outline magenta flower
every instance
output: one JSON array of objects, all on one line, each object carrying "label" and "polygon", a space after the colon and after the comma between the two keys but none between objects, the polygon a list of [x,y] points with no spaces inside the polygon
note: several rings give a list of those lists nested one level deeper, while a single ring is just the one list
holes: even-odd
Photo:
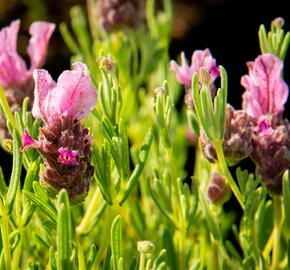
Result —
[{"label": "magenta flower", "polygon": [[89,75],[86,65],[80,62],[73,63],[73,71],[64,71],[58,78],[57,83],[54,81],[46,70],[36,69],[33,74],[35,82],[35,98],[32,110],[32,113],[35,118],[40,118],[48,124],[52,124],[58,117],[66,117],[72,119],[80,120],[86,116],[95,106],[97,99],[97,94]]},{"label": "magenta flower", "polygon": [[38,141],[32,139],[25,130],[22,138],[23,146],[22,151],[30,147],[36,148],[42,156],[44,161],[44,168],[41,178],[42,183],[48,185],[57,191],[63,188],[67,189],[71,199],[81,195],[85,195],[88,191],[93,174],[93,168],[90,163],[91,161],[91,143],[92,139],[87,128],[83,128],[80,122],[94,107],[97,101],[97,94],[89,75],[86,65],[79,62],[73,63],[73,70],[69,71],[64,71],[59,77],[57,83],[53,80],[47,71],[38,69],[34,71],[33,76],[35,83],[35,97],[32,112],[34,117],[41,118],[44,122],[44,126],[39,129]]},{"label": "magenta flower", "polygon": [[28,69],[23,59],[17,52],[17,38],[20,25],[20,20],[16,20],[11,23],[10,26],[4,27],[0,32],[0,83],[5,87],[22,87],[30,80],[34,68],[41,67],[44,62],[47,53],[48,43],[53,31],[54,31],[55,25],[51,23],[43,22],[36,22],[32,23],[29,29],[31,36],[27,50],[30,60],[30,68]]},{"label": "magenta flower", "polygon": [[212,56],[209,49],[204,49],[206,50],[198,50],[194,51],[194,52],[191,59],[191,65],[189,66],[185,57],[185,55],[183,51],[181,54],[181,66],[178,65],[175,61],[171,61],[171,70],[175,72],[177,80],[186,87],[191,87],[191,83],[192,77],[195,72],[199,73],[201,67],[202,67],[210,74],[211,78],[211,82],[213,82],[219,75],[219,71],[216,65],[216,61]]},{"label": "magenta flower", "polygon": [[246,89],[245,93],[243,95],[243,101],[242,108],[251,116],[257,118],[263,115],[274,113],[282,113],[284,109],[284,104],[286,103],[288,95],[288,87],[282,77],[283,62],[277,57],[268,53],[257,57],[254,62],[248,62],[249,75],[242,76],[241,83]]},{"label": "magenta flower", "polygon": [[61,148],[58,149],[59,155],[60,153],[59,159],[61,163],[69,165],[78,165],[77,157],[78,155],[78,151],[74,150],[69,150],[71,149],[61,147]]}]

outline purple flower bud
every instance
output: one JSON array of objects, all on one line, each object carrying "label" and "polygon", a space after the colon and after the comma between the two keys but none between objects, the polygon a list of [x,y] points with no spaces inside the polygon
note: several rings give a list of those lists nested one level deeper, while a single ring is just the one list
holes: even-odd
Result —
[{"label": "purple flower bud", "polygon": [[171,61],[171,70],[176,73],[176,77],[179,82],[184,85],[186,92],[185,98],[185,102],[188,106],[192,108],[193,106],[192,94],[191,85],[192,77],[195,72],[198,74],[199,78],[200,86],[202,82],[202,76],[200,76],[200,71],[202,67],[208,74],[208,82],[211,88],[212,95],[214,95],[215,89],[214,83],[215,79],[219,76],[219,71],[216,65],[216,60],[212,56],[209,49],[203,50],[197,50],[193,53],[190,67],[187,62],[184,52],[181,53],[181,67],[175,61]]},{"label": "purple flower bud", "polygon": [[218,173],[213,173],[211,176],[210,182],[209,185],[207,192],[207,196],[210,201],[214,203],[216,203],[225,202],[228,198],[229,193],[229,189],[225,181],[225,177]]},{"label": "purple flower bud", "polygon": [[[223,150],[226,158],[229,165],[233,165],[250,155],[253,149],[252,144],[252,120],[247,113],[242,110],[237,111],[231,106],[227,104],[226,113],[226,119],[225,132],[223,144]],[[205,134],[201,134],[200,141],[201,145],[204,156],[211,162],[216,162],[217,158],[216,151],[212,142],[207,138]]]},{"label": "purple flower bud", "polygon": [[268,53],[259,56],[255,60],[255,62],[248,62],[249,75],[242,76],[241,83],[246,89],[245,93],[243,95],[243,101],[242,108],[251,116],[257,118],[263,115],[266,115],[272,113],[282,113],[284,109],[284,104],[286,103],[288,95],[288,87],[282,77],[283,62],[277,57]]},{"label": "purple flower bud", "polygon": [[110,32],[116,30],[120,28],[125,28],[127,27],[132,28],[136,28],[142,24],[145,20],[145,0],[99,0],[96,5],[98,21],[101,26],[105,31]]}]

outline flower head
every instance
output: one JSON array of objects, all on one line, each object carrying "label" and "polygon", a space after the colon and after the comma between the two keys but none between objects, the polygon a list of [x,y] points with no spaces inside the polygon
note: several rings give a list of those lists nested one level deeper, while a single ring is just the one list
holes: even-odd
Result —
[{"label": "flower head", "polygon": [[93,108],[97,101],[97,94],[89,75],[86,65],[80,62],[73,63],[73,70],[69,71],[64,71],[59,77],[57,82],[54,81],[46,70],[37,69],[32,73],[35,81],[35,98],[32,110],[33,116],[41,119],[48,124],[52,124],[58,117],[67,117],[76,120],[80,120],[86,116]]},{"label": "flower head", "polygon": [[32,23],[29,29],[31,36],[27,50],[28,54],[30,58],[30,68],[28,69],[25,62],[22,58],[17,52],[17,38],[19,30],[20,25],[20,21],[16,20],[11,23],[10,26],[4,27],[0,32],[0,83],[5,87],[10,87],[14,86],[20,87],[26,84],[30,79],[32,75],[33,69],[41,67],[45,59],[47,51],[48,45],[49,40],[55,27],[55,25],[51,23],[43,22],[36,22]]},{"label": "flower head", "polygon": [[[32,75],[33,69],[41,67],[44,62],[47,53],[48,43],[54,29],[56,25],[45,22],[36,22],[32,23],[29,29],[31,36],[27,50],[30,60],[30,68],[27,68],[25,61],[22,58],[17,52],[17,38],[20,25],[20,21],[16,20],[11,23],[10,26],[4,27],[0,32],[0,85],[3,85],[5,89],[5,94],[11,110],[13,112],[17,110],[21,106],[23,101],[27,95],[33,101],[33,84]],[[10,137],[9,133],[6,126],[6,122],[0,113],[0,140]]]},{"label": "flower head", "polygon": [[97,2],[96,10],[99,19],[99,23],[104,30],[109,32],[124,27],[135,28],[144,22],[145,15],[144,8],[145,0],[101,0]]},{"label": "flower head", "polygon": [[191,65],[189,66],[185,57],[185,55],[183,51],[181,54],[181,66],[178,65],[175,61],[171,61],[171,70],[175,72],[177,80],[182,84],[187,87],[191,87],[191,83],[192,77],[195,72],[198,74],[202,66],[210,75],[211,77],[211,82],[213,82],[219,75],[219,71],[216,65],[216,61],[212,56],[209,49],[204,49],[206,50],[198,50],[194,51],[194,52],[191,59]]},{"label": "flower head", "polygon": [[89,188],[93,173],[93,168],[90,163],[91,161],[91,137],[87,128],[83,128],[80,121],[83,118],[93,109],[97,101],[96,91],[91,81],[86,65],[82,63],[78,62],[73,64],[73,71],[63,71],[56,84],[46,70],[34,70],[35,88],[35,98],[32,112],[34,117],[41,118],[44,122],[44,126],[39,129],[38,141],[33,140],[26,131],[22,137],[23,144],[22,151],[30,147],[36,148],[42,156],[44,161],[44,168],[40,181],[58,191],[63,188],[67,190],[71,199],[87,193]]},{"label": "flower head", "polygon": [[216,65],[216,60],[212,56],[209,49],[204,50],[198,50],[194,51],[191,60],[191,65],[189,66],[186,58],[183,52],[181,54],[181,65],[179,66],[175,61],[171,61],[171,70],[176,73],[176,77],[179,82],[185,86],[186,93],[185,98],[185,102],[189,107],[193,107],[193,102],[191,92],[191,87],[192,77],[195,72],[198,74],[199,78],[200,86],[202,81],[200,74],[201,69],[203,69],[209,73],[209,82],[211,90],[213,96],[215,91],[214,83],[215,79],[219,76],[219,71]]},{"label": "flower head", "polygon": [[273,113],[282,113],[284,109],[284,104],[286,103],[288,95],[288,87],[282,77],[283,62],[277,57],[271,54],[267,53],[256,58],[254,62],[247,62],[249,74],[241,77],[241,84],[247,89],[243,95],[243,109],[251,116],[256,118],[265,115]]}]

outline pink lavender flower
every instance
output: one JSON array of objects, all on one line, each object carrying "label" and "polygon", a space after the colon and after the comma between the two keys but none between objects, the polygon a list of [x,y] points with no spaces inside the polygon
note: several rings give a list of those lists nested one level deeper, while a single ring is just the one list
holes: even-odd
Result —
[{"label": "pink lavender flower", "polygon": [[94,107],[97,101],[97,95],[85,64],[78,62],[73,64],[73,70],[69,71],[64,71],[59,77],[57,83],[53,80],[46,70],[35,70],[33,74],[35,82],[35,98],[32,111],[33,117],[40,118],[44,121],[44,127],[40,128],[39,133],[38,141],[33,140],[25,131],[22,137],[23,146],[22,151],[30,147],[36,148],[43,155],[45,169],[43,171],[41,179],[42,183],[46,184],[58,191],[62,188],[66,188],[69,193],[71,199],[87,193],[93,174],[93,168],[90,163],[91,159],[91,139],[88,129],[82,127],[80,122]]},{"label": "pink lavender flower", "polygon": [[248,62],[249,75],[242,76],[241,83],[246,89],[245,93],[243,95],[243,102],[242,107],[249,115],[256,118],[265,115],[273,113],[282,113],[284,109],[284,104],[286,103],[288,95],[288,87],[282,77],[283,62],[277,57],[268,53],[257,57],[254,62]]},{"label": "pink lavender flower", "polygon": [[[56,25],[45,22],[36,22],[32,23],[29,29],[31,36],[27,50],[30,60],[30,66],[28,69],[25,62],[17,52],[17,38],[21,21],[17,20],[11,23],[10,26],[4,27],[0,32],[0,84],[4,86],[7,99],[12,111],[16,111],[22,104],[24,97],[29,96],[32,100],[33,96],[33,85],[32,74],[34,68],[38,68],[42,66],[46,57],[49,40]],[[6,127],[6,123],[3,117],[0,114],[0,140],[9,136]]]},{"label": "pink lavender flower", "polygon": [[[214,83],[215,79],[219,76],[219,71],[216,65],[216,60],[212,56],[209,49],[204,50],[196,50],[193,54],[191,60],[191,65],[189,66],[186,58],[184,52],[181,53],[181,65],[179,66],[175,61],[171,61],[171,70],[176,73],[176,77],[179,82],[185,86],[186,93],[185,97],[185,101],[191,108],[193,105],[193,101],[191,95],[191,85],[192,77],[195,72],[199,75],[201,68],[205,69],[209,74],[209,82],[211,86],[213,96],[215,90]],[[199,78],[200,84],[201,82],[201,78]]]},{"label": "pink lavender flower", "polygon": [[30,68],[27,68],[25,62],[22,58],[17,52],[17,37],[20,25],[20,21],[16,20],[11,23],[10,26],[4,27],[0,32],[0,83],[5,87],[11,87],[16,86],[21,88],[24,85],[30,80],[34,68],[42,67],[46,56],[48,45],[49,40],[56,25],[50,23],[44,22],[36,22],[32,23],[29,29],[31,36],[27,50],[28,54],[30,58]]}]

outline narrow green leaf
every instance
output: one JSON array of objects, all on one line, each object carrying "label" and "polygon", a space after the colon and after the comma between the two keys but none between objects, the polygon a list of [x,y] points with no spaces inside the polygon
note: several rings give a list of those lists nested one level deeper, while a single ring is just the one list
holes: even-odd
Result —
[{"label": "narrow green leaf", "polygon": [[234,246],[229,240],[226,240],[225,245],[226,248],[229,253],[230,256],[234,259],[235,259],[241,263],[242,263],[242,259],[239,253]]},{"label": "narrow green leaf", "polygon": [[129,157],[130,157],[129,148],[128,135],[125,127],[122,120],[121,122],[120,120],[119,127],[119,134],[121,139],[122,155],[123,165],[124,177],[125,179],[128,177],[130,168],[130,164]]},{"label": "narrow green leaf", "polygon": [[80,49],[74,40],[74,39],[71,34],[66,24],[65,23],[61,23],[59,27],[60,32],[65,43],[70,51],[74,54],[80,54]]},{"label": "narrow green leaf", "polygon": [[55,250],[53,246],[51,246],[49,250],[49,262],[48,264],[51,270],[57,270],[56,259],[55,254]]},{"label": "narrow green leaf", "polygon": [[81,6],[73,6],[71,9],[71,21],[73,30],[76,35],[78,39],[78,41],[83,51],[86,53],[90,52],[90,48],[91,44],[90,38],[88,32],[86,21],[84,16],[83,11]]},{"label": "narrow green leaf", "polygon": [[[1,109],[3,112],[7,120],[9,120],[9,121],[15,130],[16,129],[19,133],[19,131],[14,118],[10,109],[10,107],[7,100],[6,95],[5,95],[3,87],[0,84],[0,103]],[[11,134],[13,134],[12,132]]]},{"label": "narrow green leaf", "polygon": [[[226,120],[226,108],[227,104],[228,86],[228,82],[227,73],[223,66],[219,66],[220,73],[221,77],[221,103],[221,132],[224,133]],[[222,134],[222,138],[224,135],[225,134]]]},{"label": "narrow green leaf", "polygon": [[112,224],[111,231],[111,244],[112,252],[113,264],[113,268],[114,270],[118,270],[119,269],[118,266],[119,261],[122,256],[122,220],[120,215],[118,215],[114,220]]},{"label": "narrow green leaf", "polygon": [[31,191],[32,187],[32,183],[38,179],[39,175],[39,169],[40,159],[36,159],[38,160],[31,162],[26,175],[24,182],[23,190],[30,191]]},{"label": "narrow green leaf", "polygon": [[112,252],[110,247],[108,247],[104,263],[104,265],[103,269],[106,270],[111,270],[110,263]]},{"label": "narrow green leaf", "polygon": [[143,141],[143,144],[140,150],[139,155],[138,163],[134,169],[134,170],[130,177],[126,186],[126,188],[122,196],[119,204],[123,204],[124,202],[128,197],[130,193],[137,183],[138,180],[142,172],[144,167],[147,160],[148,154],[153,140],[154,134],[152,128],[150,128],[147,132]]},{"label": "narrow green leaf", "polygon": [[97,254],[97,249],[95,245],[96,244],[92,244],[90,247],[90,249],[87,262],[86,264],[86,268],[87,270],[91,270],[95,259]]},{"label": "narrow green leaf", "polygon": [[59,194],[58,203],[58,209],[57,232],[57,264],[58,270],[71,270],[70,263],[70,259],[72,248],[72,229],[71,214],[70,209],[69,198],[66,190],[62,189]]},{"label": "narrow green leaf", "polygon": [[264,25],[260,25],[259,32],[258,30],[259,41],[260,49],[262,54],[264,54],[268,52],[269,52],[267,42],[268,44],[266,30]]},{"label": "narrow green leaf", "polygon": [[286,170],[283,176],[282,185],[283,203],[285,215],[285,224],[287,228],[287,230],[290,234],[290,189],[289,174],[289,170]]},{"label": "narrow green leaf", "polygon": [[205,216],[206,222],[208,226],[209,230],[213,236],[215,240],[219,241],[217,242],[221,241],[222,238],[220,229],[214,219],[211,212],[209,210],[206,201],[203,194],[202,196],[201,194],[200,198],[201,206]]},{"label": "narrow green leaf", "polygon": [[44,239],[37,233],[36,232],[32,232],[32,234],[36,243],[39,245],[40,249],[47,250],[51,247],[50,246],[48,242]]},{"label": "narrow green leaf", "polygon": [[157,268],[162,262],[166,261],[166,257],[167,253],[165,249],[162,249],[155,260],[154,259],[153,269],[157,269]]},{"label": "narrow green leaf", "polygon": [[283,61],[285,60],[286,54],[287,53],[290,42],[290,32],[286,32],[288,33],[286,34],[282,44],[280,48],[279,55],[280,59]]},{"label": "narrow green leaf", "polygon": [[1,166],[0,167],[0,193],[2,197],[6,196],[7,192],[7,188],[4,177],[3,172]]},{"label": "narrow green leaf", "polygon": [[9,213],[11,212],[13,207],[16,195],[18,189],[20,184],[20,180],[22,165],[22,156],[20,152],[21,142],[16,130],[14,128],[13,133],[13,161],[12,172],[7,194],[8,201]]},{"label": "narrow green leaf", "polygon": [[57,220],[57,215],[55,209],[48,205],[46,201],[44,201],[34,194],[28,191],[26,191],[24,190],[23,192],[26,197],[33,203],[39,207],[52,221],[56,222]]},{"label": "narrow green leaf", "polygon": [[77,254],[78,260],[78,268],[76,269],[80,270],[84,270],[88,269],[86,267],[84,255],[83,249],[79,242],[77,240],[77,252],[78,256]]},{"label": "narrow green leaf", "polygon": [[129,270],[137,270],[138,268],[138,261],[136,257],[133,257],[131,260],[129,267]]}]

